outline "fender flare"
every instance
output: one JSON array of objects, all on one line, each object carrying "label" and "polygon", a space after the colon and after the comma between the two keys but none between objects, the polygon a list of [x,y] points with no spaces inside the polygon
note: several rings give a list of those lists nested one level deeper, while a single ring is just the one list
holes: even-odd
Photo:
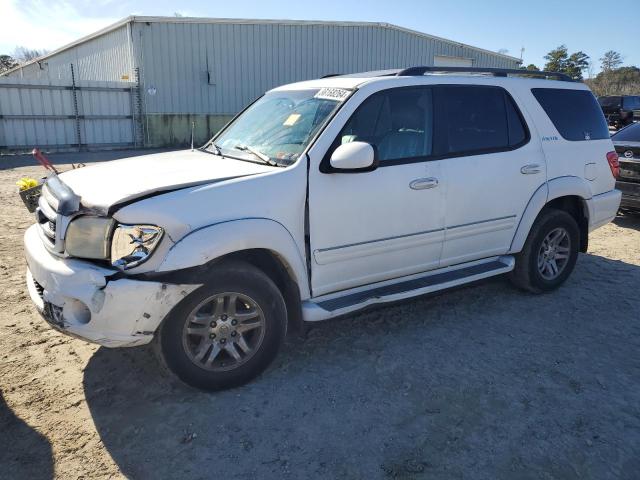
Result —
[{"label": "fender flare", "polygon": [[516,253],[521,251],[528,236],[530,230],[539,214],[546,204],[557,198],[565,196],[576,196],[583,199],[587,207],[587,213],[589,219],[592,215],[590,201],[592,194],[589,184],[583,178],[572,176],[564,176],[552,179],[539,187],[531,197],[526,207],[512,240],[509,253]]},{"label": "fender flare", "polygon": [[211,261],[228,254],[253,249],[267,249],[279,258],[298,286],[302,300],[310,297],[307,275],[305,263],[298,247],[291,233],[279,222],[264,218],[249,218],[221,222],[193,230],[173,245],[170,249],[156,272],[169,272],[204,265]]}]

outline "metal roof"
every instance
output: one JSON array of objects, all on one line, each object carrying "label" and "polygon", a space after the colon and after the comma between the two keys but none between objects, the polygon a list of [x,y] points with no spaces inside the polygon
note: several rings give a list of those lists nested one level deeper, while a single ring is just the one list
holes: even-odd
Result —
[{"label": "metal roof", "polygon": [[353,26],[368,27],[376,27],[394,30],[429,39],[442,42],[515,61],[522,62],[519,58],[511,56],[425,33],[384,22],[327,21],[313,20],[256,19],[215,18],[201,17],[172,17],[150,16],[129,16],[104,28],[59,48],[43,56],[34,59],[10,70],[3,72],[0,76],[19,70],[29,65],[40,62],[55,55],[120,28],[130,23],[159,23],[228,24],[267,25],[271,24],[282,25],[294,25],[298,26],[313,25]]}]

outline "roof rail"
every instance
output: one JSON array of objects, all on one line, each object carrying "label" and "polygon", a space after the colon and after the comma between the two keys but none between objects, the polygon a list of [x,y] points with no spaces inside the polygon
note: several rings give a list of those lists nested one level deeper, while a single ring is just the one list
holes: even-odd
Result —
[{"label": "roof rail", "polygon": [[471,67],[446,67],[424,66],[417,66],[403,69],[398,72],[395,76],[420,76],[426,73],[483,73],[490,74],[497,77],[506,77],[509,75],[531,76],[547,78],[555,78],[561,81],[574,82],[576,81],[566,74],[557,72],[540,71],[517,69],[487,68]]}]

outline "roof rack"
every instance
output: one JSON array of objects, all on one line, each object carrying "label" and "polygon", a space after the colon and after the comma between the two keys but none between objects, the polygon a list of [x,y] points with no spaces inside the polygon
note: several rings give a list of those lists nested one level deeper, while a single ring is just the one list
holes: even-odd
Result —
[{"label": "roof rack", "polygon": [[420,76],[426,73],[481,73],[490,74],[497,77],[506,77],[509,75],[532,76],[546,78],[555,78],[560,81],[575,82],[575,80],[563,73],[555,72],[512,69],[490,68],[466,67],[445,67],[423,66],[416,66],[403,69],[396,73],[396,76]]}]

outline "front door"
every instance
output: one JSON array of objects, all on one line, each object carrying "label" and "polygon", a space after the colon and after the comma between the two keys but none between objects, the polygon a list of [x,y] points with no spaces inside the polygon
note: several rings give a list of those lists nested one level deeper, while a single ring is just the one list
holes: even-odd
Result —
[{"label": "front door", "polygon": [[[425,87],[407,87],[385,90],[372,94],[349,116],[348,112],[340,112],[345,116],[342,124],[336,119],[324,133],[336,139],[325,154],[326,148],[312,150],[309,178],[309,220],[312,288],[314,296],[438,268],[444,234],[444,180],[441,161],[427,161],[433,149],[433,120],[432,89]],[[341,144],[353,141],[363,141],[374,145],[380,166],[372,172],[348,173],[331,172],[328,162],[332,151]]]}]

